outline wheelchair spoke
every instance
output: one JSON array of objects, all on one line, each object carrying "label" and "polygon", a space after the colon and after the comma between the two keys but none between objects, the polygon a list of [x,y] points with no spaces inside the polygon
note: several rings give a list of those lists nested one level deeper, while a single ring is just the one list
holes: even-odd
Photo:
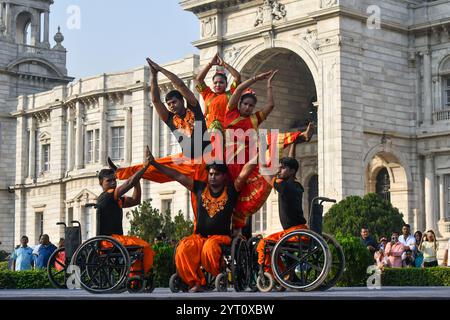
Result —
[{"label": "wheelchair spoke", "polygon": [[284,271],[279,275],[282,277],[283,277],[288,274],[292,271],[295,270],[296,267],[300,265],[299,263],[295,263],[290,266]]}]

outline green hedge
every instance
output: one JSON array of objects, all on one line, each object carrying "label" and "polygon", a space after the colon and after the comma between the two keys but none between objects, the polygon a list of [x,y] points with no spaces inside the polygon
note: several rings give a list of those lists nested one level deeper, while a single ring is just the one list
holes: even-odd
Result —
[{"label": "green hedge", "polygon": [[373,263],[373,259],[369,252],[358,237],[355,237],[351,235],[344,235],[337,233],[336,238],[343,250],[346,262],[345,271],[341,279],[337,284],[338,287],[351,287],[366,286],[366,281],[368,277],[367,272],[367,267]]},{"label": "green hedge", "polygon": [[383,286],[450,286],[450,268],[442,267],[436,267],[432,268],[387,268],[382,272],[381,281]]},{"label": "green hedge", "polygon": [[166,244],[161,245],[154,245],[153,247],[155,254],[153,266],[153,270],[155,278],[154,277],[156,287],[169,287],[169,280],[172,274],[175,273],[175,267],[173,262],[174,248],[173,246]]},{"label": "green hedge", "polygon": [[42,270],[22,271],[18,272],[6,270],[2,270],[0,273],[0,289],[33,289],[54,288],[51,284],[48,279],[47,272],[46,270]]},{"label": "green hedge", "polygon": [[8,262],[6,261],[2,262],[0,262],[0,271],[7,270],[8,270]]}]

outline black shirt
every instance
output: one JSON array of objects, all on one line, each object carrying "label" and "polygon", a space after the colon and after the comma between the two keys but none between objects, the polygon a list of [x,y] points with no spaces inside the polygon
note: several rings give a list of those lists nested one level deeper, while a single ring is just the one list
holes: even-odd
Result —
[{"label": "black shirt", "polygon": [[[196,233],[204,237],[208,237],[210,235],[230,235],[232,219],[232,215],[238,198],[238,193],[232,184],[227,185],[226,190],[226,195],[227,199],[226,203],[222,203],[223,208],[217,212],[211,217],[208,213],[207,209],[203,206],[202,192],[209,193],[204,189],[209,188],[205,182],[198,181],[194,181],[194,186],[192,191],[194,194],[196,203],[197,213]],[[210,191],[211,198],[217,199],[224,195],[225,190],[218,194],[214,194]]]},{"label": "black shirt", "polygon": [[119,235],[123,235],[123,230],[122,223],[123,215],[122,204],[126,197],[122,197],[116,200],[115,197],[115,190],[111,189],[111,190],[101,193],[97,200],[97,235],[110,236],[114,234]]},{"label": "black shirt", "polygon": [[[200,106],[197,102],[197,106],[187,108],[184,117],[180,117],[184,121],[188,121],[189,116],[188,112],[192,112],[193,114],[194,121],[191,133],[185,133],[181,132],[174,121],[175,114],[170,111],[167,121],[165,122],[175,136],[177,140],[180,144],[182,148],[182,153],[187,157],[192,159],[201,157],[205,148],[210,144],[210,137],[205,137],[205,132],[207,132],[207,128],[205,119]],[[207,141],[203,141],[204,136]],[[198,145],[198,150],[194,149]]]},{"label": "black shirt", "polygon": [[371,246],[375,249],[378,250],[378,244],[370,234],[366,239],[361,238],[362,243],[367,247],[367,246]]},{"label": "black shirt", "polygon": [[284,230],[286,230],[294,226],[306,224],[306,221],[303,215],[302,202],[302,198],[304,190],[303,186],[299,182],[295,181],[286,181],[279,179],[275,179],[274,184],[274,188],[278,193],[278,197],[279,215],[281,224]]}]

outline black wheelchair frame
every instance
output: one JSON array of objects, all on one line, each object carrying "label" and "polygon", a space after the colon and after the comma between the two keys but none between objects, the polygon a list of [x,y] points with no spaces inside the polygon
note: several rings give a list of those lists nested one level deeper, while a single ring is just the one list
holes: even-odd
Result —
[{"label": "black wheelchair frame", "polygon": [[[309,220],[310,229],[299,229],[285,235],[278,241],[266,241],[264,247],[264,262],[267,255],[271,255],[271,265],[273,274],[265,272],[266,266],[258,264],[258,254],[255,250],[263,237],[253,237],[248,241],[251,248],[250,263],[251,267],[250,288],[254,291],[268,292],[274,289],[282,291],[288,288],[300,291],[325,290],[334,286],[339,280],[345,270],[345,259],[343,251],[338,242],[330,235],[322,233],[323,202],[336,202],[335,200],[323,197],[316,197],[311,202]],[[279,265],[284,263],[285,270]]]},{"label": "black wheelchair frame", "polygon": [[[215,277],[208,273],[201,267],[206,279],[206,289],[210,291],[217,289],[218,292],[226,292],[229,286],[233,287],[235,291],[239,292],[244,291],[248,288],[249,282],[250,272],[248,258],[249,260],[249,251],[247,246],[247,242],[243,236],[233,237],[230,245],[221,245],[222,252],[221,256],[220,273]],[[170,277],[169,286],[171,292],[176,293],[181,291],[186,292],[189,290],[188,285],[183,282],[177,272]],[[174,251],[173,262],[175,266],[175,257],[178,243]]]},{"label": "black wheelchair frame", "polygon": [[[106,236],[98,236],[82,242],[81,229],[81,224],[77,221],[71,221],[72,226],[67,226],[63,221],[56,224],[64,226],[65,242],[65,247],[57,249],[51,256],[48,261],[47,270],[49,280],[55,288],[63,289],[67,288],[68,281],[75,281],[74,286],[78,283],[82,288],[92,293],[118,293],[126,291],[131,293],[150,292],[154,291],[154,276],[152,271],[146,275],[143,266],[143,261],[144,255],[142,246],[124,246],[114,238]],[[132,266],[136,264],[138,261],[143,268],[131,270]],[[64,252],[65,257],[63,262],[59,257]],[[75,279],[70,277],[74,275]]]}]

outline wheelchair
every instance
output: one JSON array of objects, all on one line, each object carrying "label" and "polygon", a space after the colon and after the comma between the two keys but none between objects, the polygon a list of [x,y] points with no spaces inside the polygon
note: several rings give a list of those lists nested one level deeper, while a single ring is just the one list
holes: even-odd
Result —
[{"label": "wheelchair", "polygon": [[[65,229],[65,247],[57,250],[52,254],[48,261],[47,270],[49,281],[57,288],[63,289],[68,287],[66,285],[74,280],[84,289],[89,292],[98,294],[107,293],[120,293],[126,291],[131,293],[150,292],[154,291],[154,281],[152,272],[146,275],[143,269],[143,257],[144,259],[143,247],[139,246],[124,246],[119,241],[112,237],[106,236],[99,236],[89,239],[82,244],[81,238],[81,224],[77,221],[71,221],[72,226],[68,227],[64,222],[57,223],[57,225],[63,225]],[[139,261],[142,268],[138,270],[131,270],[132,266]]]},{"label": "wheelchair", "polygon": [[277,241],[266,240],[264,247],[264,262],[268,254],[270,257],[272,273],[265,271],[267,266],[263,263],[261,266],[258,262],[258,253],[256,249],[262,236],[254,237],[248,240],[248,245],[250,249],[250,264],[251,268],[249,285],[252,291],[268,292],[273,290],[282,291],[289,289],[300,291],[326,290],[334,286],[339,280],[345,270],[345,257],[342,249],[338,242],[330,235],[322,233],[322,224],[323,202],[337,202],[334,200],[322,197],[315,197],[311,203],[309,217],[310,229],[301,229],[290,232]]},{"label": "wheelchair", "polygon": [[[220,273],[215,277],[208,273],[201,267],[206,279],[206,290],[211,291],[215,289],[219,292],[226,292],[231,285],[237,293],[244,291],[248,288],[250,275],[249,252],[246,239],[242,236],[238,236],[233,238],[230,245],[221,245],[222,253],[220,267]],[[187,292],[189,289],[188,285],[184,283],[178,274],[174,272],[169,281],[169,287],[172,293]],[[176,247],[174,253],[173,262],[175,266]]]}]

